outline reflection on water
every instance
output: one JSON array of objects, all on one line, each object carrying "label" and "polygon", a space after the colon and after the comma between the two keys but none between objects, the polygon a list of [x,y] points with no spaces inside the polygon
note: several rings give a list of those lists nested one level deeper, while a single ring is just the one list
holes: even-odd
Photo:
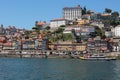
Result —
[{"label": "reflection on water", "polygon": [[119,80],[120,76],[120,65],[119,61],[81,61],[78,59],[28,59],[10,58],[0,58],[0,80]]},{"label": "reflection on water", "polygon": [[116,61],[115,63],[114,61],[114,65],[113,70],[115,74],[114,80],[119,80],[120,78],[120,65],[119,61]]}]

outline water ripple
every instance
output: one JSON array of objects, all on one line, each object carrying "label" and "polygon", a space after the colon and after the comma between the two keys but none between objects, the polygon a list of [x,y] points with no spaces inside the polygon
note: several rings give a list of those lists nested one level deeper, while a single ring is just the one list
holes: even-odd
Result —
[{"label": "water ripple", "polygon": [[10,58],[0,58],[0,80],[119,80],[120,78],[120,65],[119,61],[81,61],[78,59],[33,59],[27,58],[29,59]]}]

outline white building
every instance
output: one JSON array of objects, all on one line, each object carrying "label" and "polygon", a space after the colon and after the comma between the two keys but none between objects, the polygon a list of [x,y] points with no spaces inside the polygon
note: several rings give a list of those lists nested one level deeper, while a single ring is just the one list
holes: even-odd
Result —
[{"label": "white building", "polygon": [[63,18],[67,19],[68,20],[74,20],[80,18],[81,18],[82,12],[82,10],[79,4],[77,7],[64,7],[63,10]]},{"label": "white building", "polygon": [[89,20],[91,19],[91,15],[89,14],[84,14],[86,15],[82,15],[82,19],[86,19]]},{"label": "white building", "polygon": [[98,26],[101,30],[104,26],[104,25],[101,21],[95,21],[93,22],[89,25],[96,26]]},{"label": "white building", "polygon": [[114,30],[114,37],[120,37],[120,25],[119,25],[115,27]]},{"label": "white building", "polygon": [[65,33],[73,33],[70,31],[75,30],[76,35],[77,34],[80,34],[81,32],[81,34],[93,32],[95,31],[94,27],[90,26],[68,26],[64,28],[66,29],[62,32]]},{"label": "white building", "polygon": [[105,31],[105,36],[108,37],[112,37],[112,32],[110,31]]},{"label": "white building", "polygon": [[65,27],[65,31],[64,29],[63,33],[72,33],[72,31],[73,27]]},{"label": "white building", "polygon": [[50,27],[53,28],[57,28],[61,26],[61,25],[65,25],[69,23],[68,22],[66,19],[61,18],[59,19],[55,19],[50,21]]}]

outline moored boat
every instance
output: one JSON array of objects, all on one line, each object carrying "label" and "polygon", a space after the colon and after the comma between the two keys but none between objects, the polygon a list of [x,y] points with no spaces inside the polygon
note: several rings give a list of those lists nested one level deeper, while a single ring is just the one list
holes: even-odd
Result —
[{"label": "moored boat", "polygon": [[108,60],[106,61],[112,60],[116,60],[116,58],[114,57],[107,57],[103,55],[93,54],[94,55],[81,56],[80,59],[83,60]]}]

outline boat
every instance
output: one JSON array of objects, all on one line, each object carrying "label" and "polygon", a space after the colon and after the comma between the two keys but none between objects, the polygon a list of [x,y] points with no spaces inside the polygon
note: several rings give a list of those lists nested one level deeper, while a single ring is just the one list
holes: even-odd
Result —
[{"label": "boat", "polygon": [[107,57],[103,55],[94,54],[90,55],[80,56],[80,59],[83,60],[108,60],[106,61],[112,60],[116,60],[116,58],[114,57]]}]

